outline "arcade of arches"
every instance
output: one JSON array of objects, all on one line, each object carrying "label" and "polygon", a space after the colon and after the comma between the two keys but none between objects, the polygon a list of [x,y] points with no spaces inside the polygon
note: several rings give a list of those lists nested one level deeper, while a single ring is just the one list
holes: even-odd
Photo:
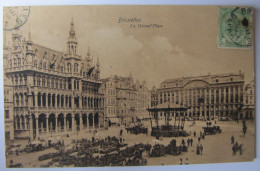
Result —
[{"label": "arcade of arches", "polygon": [[52,113],[50,114],[40,113],[39,115],[31,114],[31,116],[27,115],[16,115],[14,125],[15,130],[28,130],[30,135],[30,138],[34,139],[40,136],[56,134],[76,132],[88,129],[93,129],[100,128],[104,127],[104,114],[101,112],[97,113],[81,113],[83,114],[77,113],[73,114],[69,113],[62,113],[56,114]]}]

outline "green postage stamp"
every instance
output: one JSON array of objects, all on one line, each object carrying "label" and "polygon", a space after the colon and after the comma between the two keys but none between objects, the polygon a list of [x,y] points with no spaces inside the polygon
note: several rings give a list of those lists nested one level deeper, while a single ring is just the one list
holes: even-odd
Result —
[{"label": "green postage stamp", "polygon": [[220,17],[219,20],[219,26],[218,47],[221,48],[233,48],[246,49],[250,49],[252,45],[253,16],[253,8],[251,7],[220,7],[219,10]]}]

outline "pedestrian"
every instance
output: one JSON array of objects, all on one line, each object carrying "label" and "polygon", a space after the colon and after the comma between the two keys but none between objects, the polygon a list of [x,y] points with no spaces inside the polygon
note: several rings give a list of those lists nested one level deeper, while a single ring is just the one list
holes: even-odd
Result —
[{"label": "pedestrian", "polygon": [[231,140],[231,144],[234,144],[234,138],[232,134]]},{"label": "pedestrian", "polygon": [[200,153],[200,147],[198,143],[196,149],[196,154],[199,155]]},{"label": "pedestrian", "polygon": [[200,137],[202,137],[202,132],[200,130]]},{"label": "pedestrian", "polygon": [[184,139],[182,139],[182,140],[182,144],[184,147],[185,143]]},{"label": "pedestrian", "polygon": [[193,143],[193,139],[191,137],[190,141],[191,147]]},{"label": "pedestrian", "polygon": [[200,146],[200,152],[202,156],[203,147],[202,143]]},{"label": "pedestrian", "polygon": [[205,139],[205,134],[203,133],[202,135],[202,139]]},{"label": "pedestrian", "polygon": [[200,139],[202,138],[198,137],[198,143],[200,143]]},{"label": "pedestrian", "polygon": [[190,145],[190,139],[188,137],[187,143],[189,147]]},{"label": "pedestrian", "polygon": [[180,163],[178,164],[182,165],[183,163],[182,162],[182,158],[180,158]]},{"label": "pedestrian", "polygon": [[196,137],[196,131],[194,131],[193,135],[194,133],[194,137]]},{"label": "pedestrian", "polygon": [[185,165],[189,165],[188,157],[187,159],[186,157]]},{"label": "pedestrian", "polygon": [[215,119],[215,126],[217,122]]},{"label": "pedestrian", "polygon": [[123,130],[121,128],[120,132],[120,136],[122,136]]}]

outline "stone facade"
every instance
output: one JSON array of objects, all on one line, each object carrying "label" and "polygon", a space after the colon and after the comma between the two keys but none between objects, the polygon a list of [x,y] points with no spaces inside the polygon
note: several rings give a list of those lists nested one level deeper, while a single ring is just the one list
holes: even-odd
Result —
[{"label": "stone facade", "polygon": [[247,119],[254,119],[255,117],[255,82],[253,79],[250,83],[245,86],[244,95],[244,115],[243,117]]},{"label": "stone facade", "polygon": [[111,122],[116,122],[119,124],[123,124],[130,123],[148,116],[148,113],[146,109],[151,103],[151,97],[150,92],[146,86],[145,81],[141,83],[138,81],[134,82],[131,75],[127,77],[123,77],[115,75],[105,79],[102,79],[103,84],[102,85],[102,91],[105,96],[105,102],[106,114],[109,118]]},{"label": "stone facade", "polygon": [[167,102],[178,104],[185,107],[190,107],[190,109],[184,114],[188,117],[203,118],[207,118],[212,119],[218,117],[224,117],[237,118],[240,112],[243,105],[243,100],[244,74],[240,72],[237,74],[231,73],[215,75],[208,74],[208,75],[193,77],[186,77],[174,79],[169,79],[162,82],[157,90],[158,104],[161,104]]},{"label": "stone facade", "polygon": [[14,132],[14,138],[24,138],[37,139],[40,137],[64,134],[69,134],[89,129],[99,128],[104,126],[104,95],[100,93],[99,89],[101,85],[99,63],[98,58],[95,65],[89,50],[86,56],[82,56],[78,55],[76,34],[72,20],[67,43],[67,50],[65,54],[37,44],[32,41],[30,32],[27,39],[23,38],[19,29],[15,29],[12,35],[12,46],[4,46],[4,65],[5,93],[13,97],[13,101],[5,102],[5,109],[9,108],[9,118],[4,121],[12,122],[10,126],[13,131],[10,135],[11,138]]}]

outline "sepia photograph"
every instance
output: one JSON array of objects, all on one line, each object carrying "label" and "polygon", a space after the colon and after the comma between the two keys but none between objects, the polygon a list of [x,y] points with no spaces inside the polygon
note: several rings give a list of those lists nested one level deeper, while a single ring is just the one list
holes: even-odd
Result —
[{"label": "sepia photograph", "polygon": [[5,154],[5,168],[115,167],[185,165],[242,162],[253,162],[256,156],[255,35],[254,7],[248,6],[192,6],[170,5],[74,5],[60,6],[3,6],[3,111]]}]

